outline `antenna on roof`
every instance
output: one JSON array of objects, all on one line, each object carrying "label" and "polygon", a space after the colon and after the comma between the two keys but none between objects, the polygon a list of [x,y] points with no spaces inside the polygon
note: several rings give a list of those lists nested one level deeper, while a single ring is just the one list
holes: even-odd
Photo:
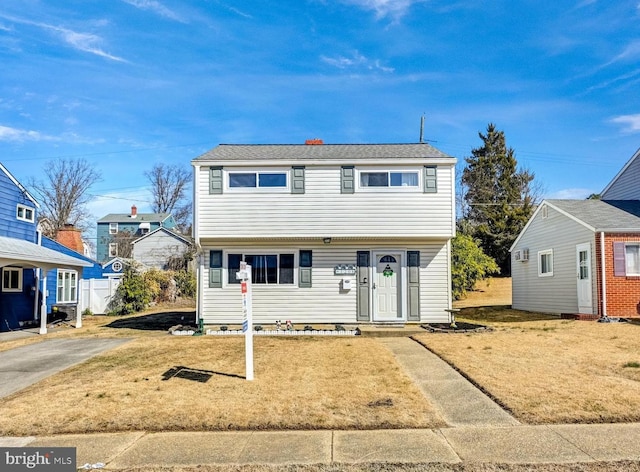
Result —
[{"label": "antenna on roof", "polygon": [[438,141],[430,140],[425,140],[424,137],[424,128],[425,120],[425,116],[424,113],[421,117],[420,127],[419,142],[420,144],[424,144],[426,142],[436,142]]}]

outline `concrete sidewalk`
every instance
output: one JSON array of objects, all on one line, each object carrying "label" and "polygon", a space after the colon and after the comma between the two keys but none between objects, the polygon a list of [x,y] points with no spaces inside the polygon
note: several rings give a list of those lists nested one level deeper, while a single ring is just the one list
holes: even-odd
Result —
[{"label": "concrete sidewalk", "polygon": [[640,423],[628,424],[572,425],[487,427],[463,427],[436,429],[353,431],[320,431],[149,433],[139,432],[108,434],[58,436],[31,438],[0,438],[0,447],[77,447],[77,467],[101,463],[109,470],[158,466],[222,465],[239,464],[266,464],[277,465],[387,462],[392,463],[506,463],[515,464],[582,463],[628,460],[640,461]]}]

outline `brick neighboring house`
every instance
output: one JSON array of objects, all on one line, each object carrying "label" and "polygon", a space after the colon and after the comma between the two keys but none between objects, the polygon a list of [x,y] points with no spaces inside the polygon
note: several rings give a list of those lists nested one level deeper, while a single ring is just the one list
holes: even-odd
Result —
[{"label": "brick neighboring house", "polygon": [[606,316],[628,318],[640,317],[640,150],[638,150],[602,192],[601,200],[545,200],[540,205],[511,247],[512,260],[513,307],[520,310],[579,315],[594,318]]},{"label": "brick neighboring house", "polygon": [[135,204],[129,214],[109,214],[97,221],[97,230],[96,257],[99,262],[104,263],[116,257],[123,257],[127,258],[131,256],[131,248],[129,244],[141,237],[162,227],[169,229],[175,228],[176,223],[172,215],[168,213],[138,213]]}]

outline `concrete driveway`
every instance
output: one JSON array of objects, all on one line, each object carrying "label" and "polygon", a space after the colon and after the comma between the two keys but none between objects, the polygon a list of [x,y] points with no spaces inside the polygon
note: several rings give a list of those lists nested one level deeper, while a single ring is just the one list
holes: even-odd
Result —
[{"label": "concrete driveway", "polygon": [[82,339],[54,339],[5,351],[0,353],[0,398],[7,396],[31,385],[45,378],[86,360],[105,351],[109,350],[129,341],[128,339],[105,339],[86,338]]}]

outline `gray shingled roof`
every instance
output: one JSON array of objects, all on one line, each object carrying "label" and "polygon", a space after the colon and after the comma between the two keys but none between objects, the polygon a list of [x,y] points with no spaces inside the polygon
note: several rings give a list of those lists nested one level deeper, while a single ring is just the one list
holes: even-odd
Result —
[{"label": "gray shingled roof", "polygon": [[31,265],[50,268],[57,267],[91,267],[93,264],[84,260],[35,244],[29,241],[0,236],[0,260],[4,260],[17,265]]},{"label": "gray shingled roof", "polygon": [[545,200],[550,204],[570,214],[598,231],[614,230],[619,229],[636,230],[640,231],[640,201],[636,200],[618,201],[584,200]]},{"label": "gray shingled roof", "polygon": [[428,144],[350,144],[294,145],[288,144],[266,145],[262,144],[252,145],[221,144],[198,157],[193,161],[225,161],[248,160],[285,160],[328,159],[359,160],[359,159],[410,158],[422,159],[427,158],[452,158]]},{"label": "gray shingled roof", "polygon": [[125,223],[148,222],[162,222],[170,216],[170,213],[151,213],[149,214],[137,213],[136,218],[131,218],[130,214],[109,214],[98,220],[98,223]]}]

